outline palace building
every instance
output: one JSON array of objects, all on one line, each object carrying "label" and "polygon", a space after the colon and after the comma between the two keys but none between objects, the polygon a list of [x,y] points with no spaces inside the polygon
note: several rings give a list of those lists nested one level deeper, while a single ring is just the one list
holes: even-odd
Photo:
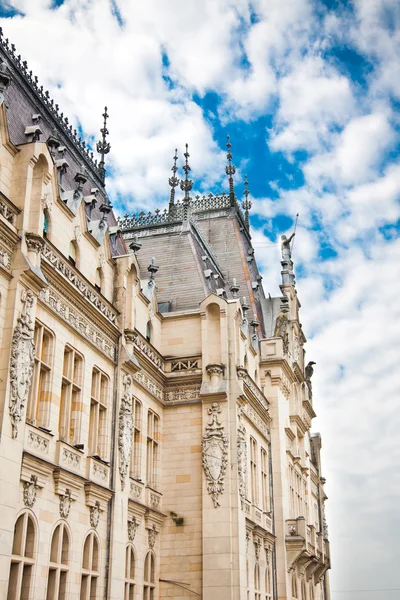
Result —
[{"label": "palace building", "polygon": [[236,197],[229,139],[227,159],[228,193],[193,196],[187,146],[180,178],[175,154],[172,170],[168,208],[163,212],[116,217],[105,190],[105,158],[109,150],[106,108],[98,146],[99,163],[1,31],[0,42],[0,597],[9,600],[151,600],[177,598],[187,600],[330,600],[329,583],[330,554],[324,506],[326,497],[321,467],[321,437],[310,432],[316,402],[312,392],[313,361],[306,360],[291,251],[291,238],[282,237],[281,292],[277,298],[264,293],[252,245],[249,215],[251,205],[246,181],[243,204]]}]

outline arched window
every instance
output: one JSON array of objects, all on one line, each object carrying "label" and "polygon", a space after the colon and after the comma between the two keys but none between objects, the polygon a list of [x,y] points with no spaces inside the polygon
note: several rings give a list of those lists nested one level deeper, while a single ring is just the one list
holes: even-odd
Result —
[{"label": "arched window", "polygon": [[86,538],[83,551],[81,588],[80,595],[80,600],[91,600],[96,598],[97,596],[99,573],[99,545],[98,540],[94,532],[90,532]]},{"label": "arched window", "polygon": [[133,431],[132,448],[130,460],[130,476],[136,479],[141,479],[141,447],[142,443],[141,441],[142,419],[142,404],[137,398],[133,397],[132,400],[132,409]]},{"label": "arched window", "polygon": [[101,267],[100,267],[96,269],[96,271],[95,288],[100,292],[102,291],[103,271]]},{"label": "arched window", "polygon": [[17,519],[14,530],[14,535],[10,571],[7,600],[27,600],[32,597],[32,582],[33,570],[35,562],[35,536],[35,528],[33,520],[29,513],[26,512]]},{"label": "arched window", "polygon": [[126,554],[125,577],[125,593],[124,600],[134,600],[135,590],[135,556],[133,547],[130,544],[126,549]]},{"label": "arched window", "polygon": [[50,554],[50,561],[48,579],[46,600],[65,600],[67,597],[67,582],[69,567],[70,541],[66,525],[63,521],[56,528],[53,534],[52,538]]},{"label": "arched window", "polygon": [[298,599],[297,582],[296,574],[294,572],[292,575],[292,598],[297,600]]},{"label": "arched window", "polygon": [[150,550],[146,556],[145,560],[144,571],[144,591],[143,600],[155,600],[155,562],[154,555]]},{"label": "arched window", "polygon": [[74,240],[70,242],[69,251],[69,255],[68,257],[70,262],[77,268],[79,268],[79,248],[76,242]]},{"label": "arched window", "polygon": [[33,375],[28,397],[27,416],[27,421],[37,426],[48,427],[49,423],[51,399],[51,374],[53,359],[54,336],[50,330],[43,326],[40,322],[36,321],[34,334],[35,348],[35,353]]},{"label": "arched window", "polygon": [[255,590],[254,596],[255,600],[261,600],[260,576],[260,568],[258,562],[255,566],[254,573],[254,592]]},{"label": "arched window", "polygon": [[147,341],[151,341],[152,328],[151,321],[148,321],[146,327],[146,337]]},{"label": "arched window", "polygon": [[270,566],[268,563],[265,570],[265,599],[268,600],[272,600],[272,590],[271,571]]}]

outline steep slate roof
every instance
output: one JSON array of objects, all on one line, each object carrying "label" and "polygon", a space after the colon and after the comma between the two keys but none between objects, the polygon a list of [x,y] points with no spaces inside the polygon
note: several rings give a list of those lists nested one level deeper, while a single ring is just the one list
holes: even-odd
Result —
[{"label": "steep slate roof", "polygon": [[[94,188],[98,189],[96,200],[92,207],[84,205],[88,221],[99,221],[103,216],[99,209],[106,200],[106,192],[99,171],[97,163],[83,141],[74,132],[69,124],[68,119],[59,112],[58,107],[28,69],[28,65],[16,52],[15,47],[4,38],[0,27],[0,62],[5,63],[11,78],[11,84],[4,93],[10,141],[17,147],[28,142],[25,132],[26,127],[35,125],[32,116],[39,114],[40,118],[38,125],[41,130],[40,141],[45,142],[56,129],[57,138],[66,149],[64,156],[69,166],[62,180],[62,186],[64,190],[76,189],[75,174],[84,170],[87,178],[82,191],[84,196],[89,196]],[[109,231],[111,246],[114,255],[126,254],[126,248],[122,238],[116,231]],[[110,212],[107,216],[107,223],[109,227],[115,227],[117,223],[114,213]]]}]

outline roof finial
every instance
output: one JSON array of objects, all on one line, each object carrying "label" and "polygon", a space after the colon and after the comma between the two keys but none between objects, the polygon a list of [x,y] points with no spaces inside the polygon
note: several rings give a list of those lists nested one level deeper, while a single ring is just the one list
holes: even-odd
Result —
[{"label": "roof finial", "polygon": [[183,220],[186,221],[188,217],[188,212],[190,201],[189,191],[192,189],[193,183],[188,177],[189,172],[191,169],[188,163],[188,159],[190,155],[188,151],[188,146],[187,142],[185,146],[186,150],[184,154],[185,160],[185,165],[183,166],[183,170],[185,174],[185,179],[180,181],[180,185],[181,189],[185,192],[183,203]]},{"label": "roof finial", "polygon": [[245,212],[245,221],[247,229],[249,230],[249,212],[252,206],[252,202],[248,199],[249,194],[248,183],[248,177],[249,176],[245,175],[244,187],[244,194],[245,198],[242,203],[243,208]]},{"label": "roof finial", "polygon": [[169,178],[169,184],[171,187],[169,206],[169,211],[170,213],[173,209],[175,197],[175,189],[179,184],[179,180],[176,176],[176,173],[178,169],[176,164],[178,158],[177,153],[177,149],[175,149],[175,154],[173,158],[174,162],[174,164],[172,168],[173,176]]},{"label": "roof finial", "polygon": [[228,163],[225,169],[226,173],[229,178],[229,187],[230,205],[235,207],[235,197],[234,188],[233,175],[235,174],[236,170],[235,166],[232,163],[231,145],[230,141],[230,137],[231,136],[227,135],[227,143],[226,145],[228,150],[227,155],[227,159]]},{"label": "roof finial", "polygon": [[104,119],[103,127],[100,131],[102,135],[102,140],[98,142],[96,148],[97,148],[97,152],[101,155],[101,159],[99,163],[99,172],[102,183],[105,184],[105,163],[104,159],[105,155],[109,153],[111,149],[110,143],[106,141],[106,137],[109,133],[107,126],[107,119],[109,116],[107,112],[107,108],[106,106],[102,115]]}]

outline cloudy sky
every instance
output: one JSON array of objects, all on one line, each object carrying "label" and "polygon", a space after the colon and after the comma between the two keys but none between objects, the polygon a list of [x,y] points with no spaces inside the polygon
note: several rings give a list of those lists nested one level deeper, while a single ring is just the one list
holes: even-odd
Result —
[{"label": "cloudy sky", "polygon": [[[399,597],[398,538],[400,534],[399,357],[400,168],[399,151],[400,63],[400,2],[396,0],[167,0],[1,0],[0,25],[65,113],[80,128],[90,145],[98,135],[104,103],[109,107],[111,152],[109,157],[107,189],[119,213],[166,206],[169,192],[167,180],[175,146],[182,152],[185,142],[189,142],[193,175],[198,192],[227,190],[224,174],[226,133],[230,132],[237,171],[236,193],[242,195],[244,173],[248,173],[253,204],[251,223],[253,239],[267,292],[277,293],[279,266],[278,236],[292,229],[296,212],[300,214],[294,250],[304,330],[308,336],[307,357],[316,361],[315,402],[319,417],[315,425],[322,432],[332,556],[332,600],[391,600]],[[345,590],[388,590],[358,592]]]}]

